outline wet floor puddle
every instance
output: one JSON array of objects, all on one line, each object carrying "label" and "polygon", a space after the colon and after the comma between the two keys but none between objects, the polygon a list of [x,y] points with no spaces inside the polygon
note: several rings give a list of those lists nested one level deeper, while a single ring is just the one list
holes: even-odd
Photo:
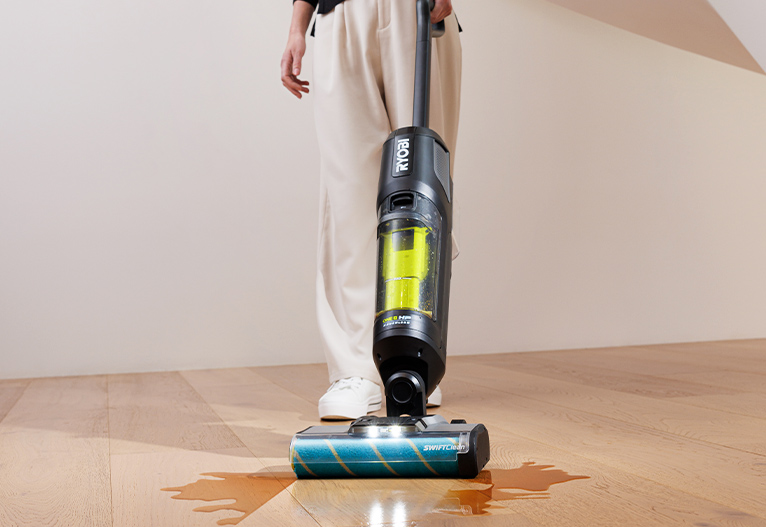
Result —
[{"label": "wet floor puddle", "polygon": [[212,472],[200,474],[207,477],[181,487],[162,488],[161,491],[178,492],[172,499],[211,502],[233,501],[233,503],[222,503],[194,508],[194,512],[216,512],[224,510],[228,510],[241,513],[241,516],[226,518],[218,521],[218,525],[236,525],[268,502],[297,479],[292,472],[278,473],[267,472],[251,473],[224,473]]},{"label": "wet floor puddle", "polygon": [[533,462],[528,462],[515,469],[498,469],[484,470],[473,480],[468,480],[467,483],[482,484],[488,485],[483,489],[461,489],[448,491],[444,498],[445,505],[438,509],[439,512],[467,515],[479,515],[488,514],[492,502],[526,499],[549,499],[551,494],[546,491],[553,485],[581,479],[589,479],[589,476],[577,475],[571,475],[564,471],[557,469],[552,465],[538,465]]},{"label": "wet floor puddle", "polygon": [[[388,512],[406,521],[418,519],[424,515],[436,513],[470,516],[491,514],[493,502],[527,499],[550,499],[550,486],[590,477],[581,475],[571,475],[550,465],[539,465],[533,462],[527,462],[516,468],[483,470],[476,479],[463,481],[471,488],[451,489],[439,497],[425,490],[418,492],[397,490],[395,485],[380,485],[380,480],[327,480],[337,482],[334,491],[355,502],[353,509],[367,511],[371,525],[380,524]],[[198,512],[216,512],[226,510],[241,514],[219,520],[217,525],[236,525],[274,498],[297,480],[293,472],[277,472],[263,471],[256,473],[203,473],[204,478],[180,487],[163,488],[162,491],[177,492],[172,499],[220,503],[194,508]],[[317,481],[306,480],[296,483],[293,492],[297,499],[307,510],[320,512],[327,507],[321,501],[323,493],[313,491]]]}]

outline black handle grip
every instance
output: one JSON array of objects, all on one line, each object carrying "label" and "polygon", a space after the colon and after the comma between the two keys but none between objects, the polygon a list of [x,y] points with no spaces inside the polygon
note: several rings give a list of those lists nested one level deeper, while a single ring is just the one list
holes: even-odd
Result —
[{"label": "black handle grip", "polygon": [[432,37],[436,38],[440,37],[444,34],[446,29],[445,26],[444,20],[443,20],[435,24],[432,24]]},{"label": "black handle grip", "polygon": [[[435,38],[441,37],[445,32],[445,25],[443,20],[435,24],[432,24],[432,37]],[[432,11],[435,6],[435,0],[429,0],[429,10]]]}]

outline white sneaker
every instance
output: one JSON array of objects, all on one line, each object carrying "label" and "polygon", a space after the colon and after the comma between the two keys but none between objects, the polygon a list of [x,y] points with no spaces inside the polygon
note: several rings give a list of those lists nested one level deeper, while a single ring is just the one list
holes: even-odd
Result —
[{"label": "white sneaker", "polygon": [[333,383],[327,391],[320,399],[318,405],[319,414],[321,419],[355,419],[366,415],[381,408],[382,399],[380,386],[372,381],[358,377],[352,377],[339,380]]},{"label": "white sneaker", "polygon": [[438,407],[441,405],[442,399],[442,393],[439,386],[437,386],[430,396],[428,397],[427,402],[427,408]]}]

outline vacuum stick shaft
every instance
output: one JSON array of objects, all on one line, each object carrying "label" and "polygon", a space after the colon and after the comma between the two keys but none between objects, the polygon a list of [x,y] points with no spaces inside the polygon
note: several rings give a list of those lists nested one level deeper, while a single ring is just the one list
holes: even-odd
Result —
[{"label": "vacuum stick shaft", "polygon": [[430,11],[429,0],[417,0],[417,39],[415,73],[415,84],[413,118],[413,126],[427,128],[429,124],[429,115],[430,77],[431,69],[430,65],[431,57],[432,28],[430,20]]}]

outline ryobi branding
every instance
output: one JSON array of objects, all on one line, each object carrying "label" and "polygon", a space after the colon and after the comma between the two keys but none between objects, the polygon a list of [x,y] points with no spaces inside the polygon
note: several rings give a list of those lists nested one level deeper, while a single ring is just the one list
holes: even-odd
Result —
[{"label": "ryobi branding", "polygon": [[410,142],[409,138],[405,138],[397,140],[396,162],[396,171],[400,172],[408,170],[409,164],[409,152]]},{"label": "ryobi branding", "polygon": [[397,176],[407,175],[411,173],[412,150],[411,145],[412,137],[411,135],[397,137],[394,150],[394,175]]}]

